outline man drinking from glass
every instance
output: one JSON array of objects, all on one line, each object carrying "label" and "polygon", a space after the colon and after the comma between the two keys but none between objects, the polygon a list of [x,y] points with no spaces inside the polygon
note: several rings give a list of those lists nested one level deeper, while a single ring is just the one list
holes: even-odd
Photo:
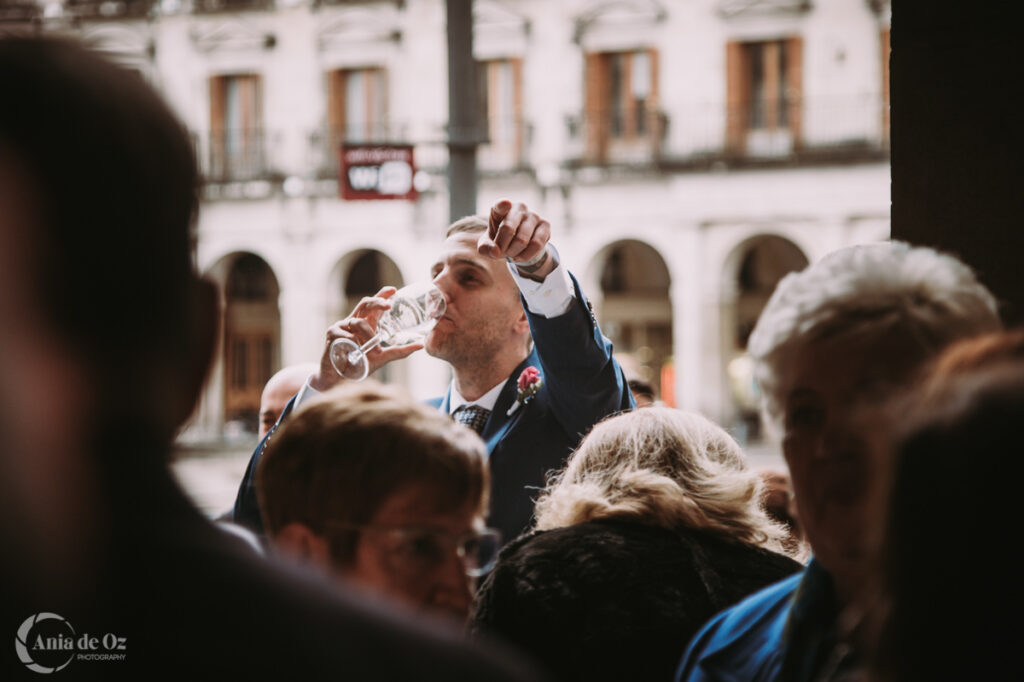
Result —
[{"label": "man drinking from glass", "polygon": [[[422,348],[450,365],[454,376],[446,394],[431,404],[477,431],[486,443],[492,483],[490,525],[500,530],[506,542],[531,526],[535,493],[544,486],[548,472],[560,468],[585,433],[602,418],[634,406],[623,372],[612,356],[612,345],[602,334],[587,300],[550,242],[550,224],[523,204],[503,200],[493,205],[488,218],[469,216],[449,226],[442,251],[431,270],[432,283],[445,295],[445,312],[423,342],[368,350],[369,372]],[[320,370],[311,377],[294,403],[302,403],[312,394],[329,389],[342,381],[330,360],[330,344],[342,337],[361,345],[374,336],[375,326],[395,290],[389,286],[373,297],[363,298],[350,316],[329,327]],[[251,480],[260,451],[258,447],[236,499],[235,520],[261,533],[262,528]]]}]

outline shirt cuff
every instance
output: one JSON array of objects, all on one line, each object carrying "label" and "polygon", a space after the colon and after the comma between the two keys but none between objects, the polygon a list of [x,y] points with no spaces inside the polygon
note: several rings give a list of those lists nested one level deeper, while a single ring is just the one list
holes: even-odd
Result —
[{"label": "shirt cuff", "polygon": [[529,312],[548,318],[558,317],[568,311],[575,299],[575,291],[567,270],[562,263],[557,250],[552,243],[548,244],[557,263],[556,267],[541,283],[520,275],[518,269],[512,264],[508,262],[508,267],[526,302]]},{"label": "shirt cuff", "polygon": [[308,378],[307,380],[297,394],[295,400],[293,411],[297,410],[299,408],[304,404],[315,398],[322,393],[312,388]]}]

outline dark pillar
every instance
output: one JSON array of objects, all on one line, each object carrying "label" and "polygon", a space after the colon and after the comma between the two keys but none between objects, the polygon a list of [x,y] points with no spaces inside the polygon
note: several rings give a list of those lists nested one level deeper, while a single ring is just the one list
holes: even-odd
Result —
[{"label": "dark pillar", "polygon": [[472,0],[447,0],[448,85],[449,97],[449,113],[448,136],[449,160],[448,176],[450,221],[475,213],[477,199],[476,148],[480,138],[478,122],[478,102],[473,45]]},{"label": "dark pillar", "polygon": [[976,270],[1000,301],[1006,322],[1014,324],[1024,323],[1024,109],[1019,98],[1024,89],[1024,56],[1011,0],[968,2],[948,0],[896,0],[892,1],[891,80],[892,238],[932,246],[957,254]]}]

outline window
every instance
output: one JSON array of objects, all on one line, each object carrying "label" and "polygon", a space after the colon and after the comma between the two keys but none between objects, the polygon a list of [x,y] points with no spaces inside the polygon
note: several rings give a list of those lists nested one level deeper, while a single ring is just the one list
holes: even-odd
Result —
[{"label": "window", "polygon": [[227,283],[227,297],[233,301],[260,302],[273,302],[274,275],[264,260],[253,254],[243,254],[237,260],[230,271]]},{"label": "window", "polygon": [[517,58],[482,61],[478,63],[477,70],[482,116],[488,136],[488,144],[480,150],[482,156],[501,154],[509,155],[508,161],[513,164],[521,162],[521,154],[525,143],[524,136],[525,128],[522,118],[522,61]]},{"label": "window", "polygon": [[229,341],[226,347],[227,352],[226,363],[228,381],[225,390],[225,411],[227,419],[243,419],[254,430],[262,391],[265,384],[274,373],[276,349],[274,340],[269,334],[251,331],[229,330]]},{"label": "window", "polygon": [[262,389],[279,363],[280,318],[277,303],[280,292],[273,271],[263,259],[253,253],[241,253],[231,266],[225,282],[224,339],[224,399],[225,415],[228,420],[240,419],[246,422],[254,431],[257,427],[257,417]]},{"label": "window", "polygon": [[660,122],[657,106],[657,51],[648,49],[624,52],[591,53],[586,59],[586,108],[583,119],[588,157],[604,158],[610,147],[620,142],[657,139],[660,135]]},{"label": "window", "polygon": [[801,38],[788,39],[748,42],[730,42],[727,47],[727,144],[731,151],[741,153],[771,155],[789,153],[799,141],[801,102]]},{"label": "window", "polygon": [[264,171],[263,147],[264,133],[262,119],[262,89],[260,76],[252,74],[214,76],[210,80],[211,124],[209,175],[216,179],[247,179],[261,176]]},{"label": "window", "polygon": [[385,69],[377,67],[369,68],[341,69],[331,71],[328,75],[328,110],[330,137],[335,148],[342,142],[362,142],[386,140],[390,136],[387,107],[387,81]]}]

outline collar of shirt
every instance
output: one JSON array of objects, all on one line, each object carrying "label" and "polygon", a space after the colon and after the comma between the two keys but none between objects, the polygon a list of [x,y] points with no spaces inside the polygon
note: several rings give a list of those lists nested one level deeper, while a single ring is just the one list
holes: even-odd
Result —
[{"label": "collar of shirt", "polygon": [[472,401],[467,401],[458,391],[453,382],[450,388],[450,395],[449,414],[453,414],[460,407],[467,404],[474,405],[493,411],[495,405],[500,393],[506,382],[502,381],[476,400]]}]

